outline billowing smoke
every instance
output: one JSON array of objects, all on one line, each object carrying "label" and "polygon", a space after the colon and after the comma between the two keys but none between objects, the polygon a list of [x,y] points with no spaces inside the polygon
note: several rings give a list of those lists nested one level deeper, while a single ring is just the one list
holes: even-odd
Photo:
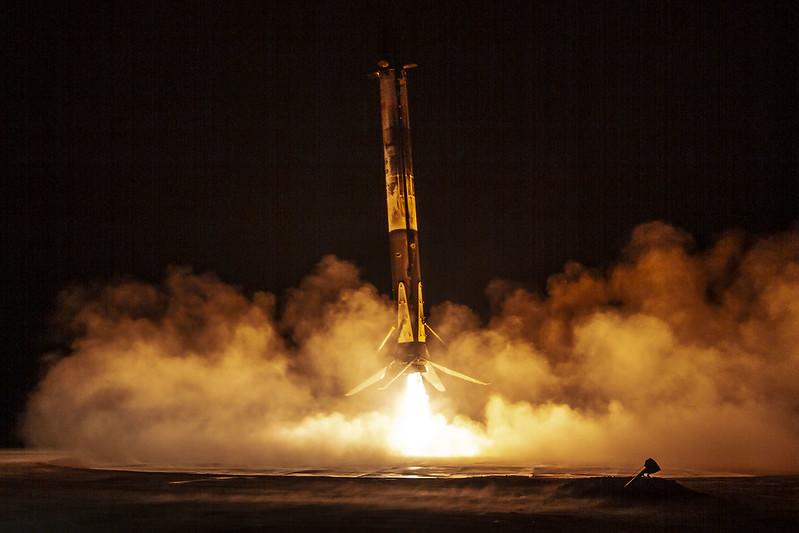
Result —
[{"label": "billowing smoke", "polygon": [[341,392],[363,373],[374,372],[380,363],[374,354],[374,340],[392,317],[388,299],[378,297],[375,288],[359,280],[356,267],[329,256],[291,293],[281,320],[276,317],[276,297],[258,292],[250,299],[211,275],[195,275],[185,268],[170,269],[161,287],[131,281],[106,287],[93,293],[74,286],[62,294],[62,315],[76,337],[70,355],[55,360],[29,404],[23,433],[32,445],[73,449],[96,460],[178,464],[224,464],[268,466],[379,460],[386,454],[381,438],[388,424],[388,416],[344,399]]},{"label": "billowing smoke", "polygon": [[[690,236],[661,222],[638,226],[618,266],[602,273],[572,262],[548,281],[545,297],[497,280],[487,289],[496,313],[486,326],[466,307],[447,302],[431,310],[429,321],[449,345],[430,344],[433,357],[444,365],[493,383],[487,388],[449,378],[447,394],[430,394],[433,408],[461,430],[468,429],[482,444],[481,459],[531,465],[545,463],[611,465],[638,463],[650,455],[672,468],[737,471],[799,471],[799,285],[799,234],[791,232],[756,241],[742,234],[728,234],[708,250],[695,251]],[[367,391],[348,399],[341,395],[386,363],[374,350],[396,317],[389,300],[360,278],[354,265],[326,256],[315,271],[287,295],[279,314],[276,296],[261,292],[249,298],[210,275],[196,275],[185,269],[171,269],[160,287],[130,281],[95,290],[72,287],[62,294],[62,314],[75,339],[68,356],[51,356],[50,369],[29,401],[23,434],[31,445],[71,449],[104,460],[179,464],[216,463],[251,466],[377,464],[396,459],[385,439],[391,428],[396,391]]]}]

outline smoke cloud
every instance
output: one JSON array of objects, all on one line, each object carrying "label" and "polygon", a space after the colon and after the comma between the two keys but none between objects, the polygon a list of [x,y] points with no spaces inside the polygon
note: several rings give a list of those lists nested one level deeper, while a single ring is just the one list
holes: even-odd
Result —
[{"label": "smoke cloud", "polygon": [[[488,388],[448,378],[446,394],[431,394],[432,407],[458,431],[469,431],[482,446],[480,460],[532,465],[546,463],[636,466],[649,455],[670,468],[742,472],[799,471],[799,289],[799,232],[789,232],[758,240],[731,232],[707,250],[696,250],[690,236],[669,225],[654,221],[637,227],[617,266],[602,272],[571,262],[550,278],[543,296],[498,279],[487,288],[495,314],[486,325],[465,306],[445,302],[429,311],[429,321],[449,345],[431,344],[432,357],[444,365],[492,382]],[[22,431],[32,446],[68,449],[102,461],[172,464],[220,464],[260,467],[315,465],[320,466],[381,464],[398,458],[385,441],[391,430],[397,391],[368,390],[348,399],[342,394],[386,364],[375,350],[396,317],[390,301],[361,279],[356,266],[329,256],[279,304],[276,295],[256,292],[251,298],[209,274],[198,275],[185,268],[170,268],[160,286],[130,281],[95,289],[70,287],[61,294],[61,320],[73,339],[68,355],[48,355],[49,370],[29,401]]]}]

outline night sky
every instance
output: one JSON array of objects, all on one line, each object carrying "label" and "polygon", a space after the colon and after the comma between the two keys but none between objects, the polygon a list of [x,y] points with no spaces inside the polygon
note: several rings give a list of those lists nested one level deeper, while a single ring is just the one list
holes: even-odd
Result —
[{"label": "night sky", "polygon": [[40,377],[39,358],[61,342],[53,325],[57,294],[66,286],[132,278],[158,282],[168,265],[189,265],[197,272],[211,271],[247,293],[262,289],[279,295],[305,277],[326,253],[354,262],[383,294],[390,288],[378,87],[368,76],[379,59],[420,65],[408,74],[422,269],[427,307],[449,300],[467,305],[488,317],[487,283],[499,277],[542,291],[547,278],[572,260],[600,269],[616,261],[636,224],[659,219],[688,231],[701,249],[732,228],[759,236],[789,229],[799,215],[797,164],[798,117],[797,4],[786,2],[600,2],[421,2],[417,4],[306,2],[190,3],[86,2],[4,2],[0,10],[2,50],[2,336],[0,445],[15,445],[14,428],[26,396]]}]

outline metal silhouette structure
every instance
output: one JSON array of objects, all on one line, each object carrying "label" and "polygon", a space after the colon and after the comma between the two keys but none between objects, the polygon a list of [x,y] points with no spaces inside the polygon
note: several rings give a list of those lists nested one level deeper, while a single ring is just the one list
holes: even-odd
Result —
[{"label": "metal silhouette structure", "polygon": [[648,458],[645,462],[643,468],[625,484],[625,488],[641,477],[645,475],[649,477],[654,473],[659,472],[661,469],[657,463],[653,458]]}]

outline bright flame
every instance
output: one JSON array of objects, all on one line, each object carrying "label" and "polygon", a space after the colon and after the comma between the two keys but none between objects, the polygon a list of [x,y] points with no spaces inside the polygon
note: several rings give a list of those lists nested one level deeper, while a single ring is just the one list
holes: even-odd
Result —
[{"label": "bright flame", "polygon": [[439,457],[465,457],[477,455],[482,447],[479,437],[468,428],[448,424],[443,414],[431,415],[428,396],[425,390],[421,374],[415,371],[408,376],[406,390],[398,409],[389,437],[390,446],[405,455],[412,456]]}]

